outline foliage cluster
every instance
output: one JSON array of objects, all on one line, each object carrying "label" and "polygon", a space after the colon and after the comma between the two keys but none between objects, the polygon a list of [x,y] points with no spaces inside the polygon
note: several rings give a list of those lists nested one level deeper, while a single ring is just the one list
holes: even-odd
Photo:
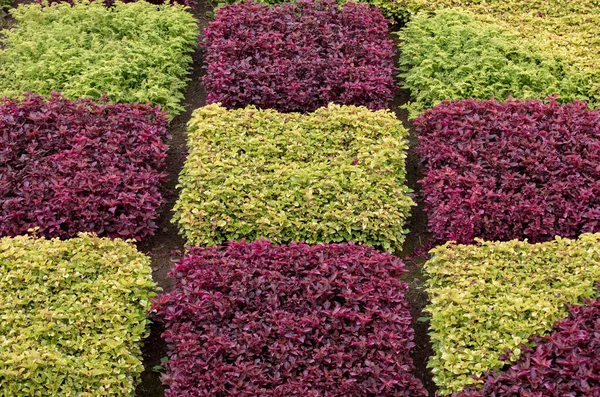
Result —
[{"label": "foliage cluster", "polygon": [[191,54],[197,41],[197,27],[193,16],[182,6],[153,5],[143,1],[134,3],[118,3],[108,9],[101,2],[79,3],[73,6],[64,3],[45,8],[38,4],[23,5],[11,12],[17,22],[15,27],[5,31],[2,43],[5,48],[0,51],[0,96],[17,97],[26,92],[48,95],[55,89],[71,99],[86,97],[98,99],[105,94],[115,102],[160,104],[173,117],[182,111],[183,90],[187,83],[188,67],[191,63]]},{"label": "foliage cluster", "polygon": [[535,334],[542,335],[551,331],[553,324],[567,316],[569,304],[581,303],[582,298],[595,297],[594,280],[600,279],[600,234],[584,234],[577,241],[559,237],[549,242],[534,244],[515,240],[508,242],[484,242],[480,239],[477,245],[456,245],[451,242],[432,250],[433,257],[425,264],[425,271],[429,274],[428,293],[432,303],[426,308],[431,314],[430,332],[434,353],[429,363],[441,396],[461,391],[463,387],[481,383],[472,377],[479,377],[487,371],[500,369],[504,364],[502,355],[509,349],[516,361],[523,351],[519,346]]},{"label": "foliage cluster", "polygon": [[440,10],[432,16],[426,13],[419,13],[399,34],[402,52],[400,59],[400,68],[405,87],[410,89],[415,101],[408,106],[412,118],[424,110],[432,107],[443,100],[448,100],[468,98],[505,100],[511,97],[529,99],[543,99],[551,95],[558,95],[560,101],[585,100],[595,104],[600,101],[600,96],[596,97],[590,82],[595,82],[587,71],[574,68],[568,58],[552,54],[538,46],[521,40],[518,35],[493,24],[479,21],[472,13],[460,10]]},{"label": "foliage cluster", "polygon": [[226,247],[192,248],[171,273],[176,279],[175,290],[156,299],[156,306],[165,323],[164,337],[169,345],[166,380],[168,396],[300,396],[356,397],[369,395],[422,396],[427,395],[420,381],[410,373],[414,368],[410,352],[414,346],[410,310],[405,298],[408,286],[397,279],[405,270],[402,262],[390,254],[378,252],[372,248],[350,244],[310,245],[294,243],[280,247],[262,239],[252,243],[231,242]]},{"label": "foliage cluster", "polygon": [[443,103],[424,113],[414,122],[420,138],[419,152],[425,167],[422,183],[430,230],[438,241],[454,240],[463,243],[471,242],[476,237],[492,240],[528,239],[533,242],[551,240],[554,236],[575,237],[583,232],[600,232],[600,110],[588,110],[584,102],[559,104],[553,100],[549,102],[516,100],[507,102],[462,100]]},{"label": "foliage cluster", "polygon": [[[197,0],[143,0],[149,3],[158,5],[163,4],[180,4],[194,8],[197,4]],[[66,2],[72,5],[78,2],[87,1],[85,0],[35,0],[40,4],[47,5],[51,5],[59,3]],[[125,3],[135,2],[139,0],[103,0],[103,3],[107,6],[112,6],[118,1]],[[96,1],[94,0],[87,0],[88,1]]]},{"label": "foliage cluster", "polygon": [[138,252],[132,244],[119,240],[102,239],[83,234],[76,238],[64,241],[23,236],[0,238],[0,380],[0,395],[15,397],[46,396],[79,396],[83,397],[114,396],[132,396],[142,370],[140,341],[147,335],[147,316],[155,285],[152,280],[149,258]]},{"label": "foliage cluster", "polygon": [[21,101],[5,99],[0,105],[0,216],[0,236],[24,234],[30,228],[39,227],[38,235],[67,238],[85,231],[107,236],[140,239],[152,234],[156,228],[157,209],[163,202],[159,187],[164,178],[165,161],[168,148],[166,144],[168,118],[155,106],[136,104],[115,104],[105,101],[95,103],[88,99],[71,101],[56,93],[47,99],[36,95],[28,95]]},{"label": "foliage cluster", "polygon": [[600,396],[600,390],[600,303],[600,299],[588,301],[586,306],[575,306],[570,309],[569,317],[556,324],[550,336],[534,336],[530,342],[534,347],[523,346],[521,357],[514,366],[502,373],[487,374],[484,385],[483,389],[471,389],[461,393],[459,397],[490,397],[494,396],[513,397],[529,396],[536,397]]},{"label": "foliage cluster", "polygon": [[219,102],[227,108],[239,108],[251,104],[261,108],[271,108],[281,111],[312,111],[329,103],[366,106],[372,110],[383,109],[393,97],[394,46],[388,35],[388,23],[378,10],[363,4],[350,3],[340,7],[332,0],[297,0],[299,1],[270,6],[252,1],[228,6],[218,9],[215,18],[204,31],[204,44],[206,51],[207,73],[203,80],[208,92],[207,102]]},{"label": "foliage cluster", "polygon": [[400,249],[407,232],[404,227],[413,202],[409,196],[410,190],[405,184],[406,173],[405,166],[408,133],[390,111],[384,110],[373,112],[363,107],[331,105],[306,115],[295,113],[279,113],[273,110],[259,110],[252,106],[243,109],[227,110],[216,103],[196,110],[189,124],[188,140],[189,154],[179,179],[180,196],[175,208],[174,220],[190,245],[216,245],[230,240],[266,238],[275,242],[303,241],[309,243],[352,241],[382,247],[387,250]]}]

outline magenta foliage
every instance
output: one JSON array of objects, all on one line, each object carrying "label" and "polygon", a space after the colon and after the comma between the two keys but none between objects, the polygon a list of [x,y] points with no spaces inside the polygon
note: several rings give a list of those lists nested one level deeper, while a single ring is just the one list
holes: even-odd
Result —
[{"label": "magenta foliage", "polygon": [[454,240],[467,244],[477,237],[490,240],[528,239],[532,242],[546,241],[556,236],[573,237],[585,232],[600,232],[600,111],[588,109],[584,101],[562,105],[553,100],[549,102],[513,100],[503,103],[492,100],[462,100],[444,102],[421,115],[415,122],[420,141],[419,152],[425,165],[425,176],[422,182],[430,230],[438,241]]},{"label": "magenta foliage", "polygon": [[156,299],[155,306],[165,323],[166,330],[163,335],[169,346],[169,358],[165,383],[170,387],[165,394],[169,397],[194,396],[328,397],[343,396],[421,396],[426,394],[420,381],[410,373],[414,368],[410,354],[414,345],[409,306],[405,299],[407,285],[396,278],[405,272],[403,263],[397,258],[369,247],[344,244],[307,245],[294,243],[278,247],[265,240],[252,243],[230,243],[224,247],[192,248],[171,273],[176,279],[175,290]]},{"label": "magenta foliage", "polygon": [[38,235],[53,237],[70,238],[83,231],[114,237],[139,239],[152,234],[156,228],[157,209],[163,202],[159,188],[164,179],[168,117],[157,107],[138,104],[113,104],[104,99],[97,103],[87,99],[71,101],[56,93],[47,99],[36,95],[28,95],[21,101],[5,99],[0,105],[0,236],[11,236],[26,233],[29,228],[39,227]]},{"label": "magenta foliage", "polygon": [[485,380],[485,386],[480,390],[468,390],[458,395],[462,397],[600,397],[600,300],[589,301],[587,306],[577,306],[571,308],[570,316],[555,325],[555,333],[542,337],[537,336],[532,339],[533,348],[522,346],[524,350],[518,362],[503,373],[488,374]]},{"label": "magenta foliage", "polygon": [[388,36],[388,23],[379,10],[364,4],[349,3],[341,7],[332,0],[300,0],[296,2],[270,6],[253,2],[230,5],[216,10],[215,20],[204,30],[204,44],[208,71],[203,80],[208,92],[207,102],[220,102],[228,108],[237,108],[252,104],[262,108],[272,108],[283,112],[312,111],[331,102],[349,105],[363,105],[373,110],[385,108],[393,96],[394,84],[393,43]]}]

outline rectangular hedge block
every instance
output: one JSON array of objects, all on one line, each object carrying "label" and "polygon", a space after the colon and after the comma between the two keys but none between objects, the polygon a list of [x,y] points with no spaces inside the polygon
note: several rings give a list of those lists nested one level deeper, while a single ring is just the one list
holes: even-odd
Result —
[{"label": "rectangular hedge block", "polygon": [[251,104],[261,108],[272,108],[283,112],[298,111],[312,111],[331,102],[348,105],[366,106],[372,110],[383,109],[393,97],[394,47],[388,32],[388,22],[377,9],[351,2],[340,7],[333,0],[300,0],[295,2],[269,6],[254,2],[230,5],[216,10],[215,19],[204,31],[205,59],[209,68],[203,80],[208,92],[207,102],[219,102],[227,108],[239,108]]},{"label": "rectangular hedge block", "polygon": [[538,101],[510,101],[503,103],[492,101],[463,100],[443,103],[426,112],[414,122],[420,138],[419,151],[425,166],[423,189],[430,230],[438,241],[454,240],[465,244],[478,237],[488,240],[528,239],[532,242],[552,240],[554,236],[575,237],[584,232],[600,232],[600,111],[587,109],[586,104],[579,102],[561,105],[553,101],[546,103]]},{"label": "rectangular hedge block", "polygon": [[113,397],[117,396],[132,397],[142,370],[140,343],[147,333],[147,315],[155,286],[151,277],[150,259],[137,251],[132,244],[119,240],[102,239],[83,234],[76,238],[64,241],[40,239],[27,236],[0,239],[0,395],[10,397],[50,396]]},{"label": "rectangular hedge block", "polygon": [[21,6],[12,12],[17,22],[15,27],[5,32],[6,37],[2,39],[4,49],[0,51],[0,96],[17,97],[27,92],[48,96],[53,90],[61,92],[70,99],[86,97],[97,99],[106,94],[112,101],[130,103],[134,102],[160,104],[173,117],[183,110],[182,101],[198,32],[194,18],[183,6],[155,5],[143,1],[125,4],[120,2],[108,8],[100,1],[89,3],[79,3],[72,6],[66,3],[46,7],[36,4]]},{"label": "rectangular hedge block", "polygon": [[501,242],[484,242],[479,239],[476,245],[457,245],[450,243],[432,250],[432,257],[425,265],[425,271],[429,275],[428,292],[431,304],[425,309],[431,313],[430,333],[434,354],[429,363],[441,395],[448,395],[470,385],[479,385],[483,382],[472,378],[482,376],[485,372],[500,369],[505,365],[505,354],[509,349],[511,360],[518,360],[523,349],[520,344],[527,344],[530,337],[549,333],[556,322],[566,317],[568,313],[568,305],[579,303],[596,295],[595,281],[600,280],[600,234],[584,234],[577,241],[559,237],[549,242],[534,244],[519,241]]},{"label": "rectangular hedge block", "polygon": [[191,249],[170,274],[177,279],[175,289],[157,299],[155,307],[165,322],[166,331],[163,335],[169,346],[169,358],[165,380],[167,397],[211,397],[215,396],[258,397],[292,396],[329,397],[398,396],[414,397],[427,395],[421,383],[412,373],[414,369],[410,351],[414,348],[411,312],[406,300],[407,284],[399,282],[398,277],[405,272],[403,263],[396,257],[367,247],[350,244],[327,244],[312,246],[294,243],[283,246],[274,245],[265,240],[252,243],[231,243],[227,246]]},{"label": "rectangular hedge block", "polygon": [[189,154],[180,176],[181,195],[175,206],[175,221],[190,245],[216,245],[229,240],[266,238],[276,242],[303,241],[309,243],[350,241],[382,247],[387,250],[400,249],[407,232],[404,226],[413,202],[409,196],[410,189],[405,184],[406,131],[390,111],[371,112],[367,108],[332,105],[307,115],[295,113],[282,114],[272,110],[258,110],[254,107],[229,111],[215,104],[197,110],[190,121],[188,138]]},{"label": "rectangular hedge block", "polygon": [[404,86],[410,90],[415,101],[408,105],[411,118],[445,100],[452,100],[469,98],[506,100],[510,98],[543,99],[552,95],[558,95],[560,101],[585,100],[596,105],[600,102],[600,91],[594,99],[592,85],[598,78],[593,78],[589,71],[572,66],[572,60],[541,47],[538,43],[521,39],[516,32],[492,23],[481,21],[476,15],[466,10],[439,10],[434,15],[419,13],[399,34],[402,51],[400,59],[400,68]]},{"label": "rectangular hedge block", "polygon": [[46,99],[32,94],[19,101],[5,100],[0,103],[0,236],[13,236],[25,233],[31,228],[38,227],[38,235],[65,238],[76,236],[79,232],[91,232],[112,237],[133,238],[140,239],[153,234],[156,229],[157,210],[164,201],[159,188],[165,177],[165,161],[168,148],[166,144],[168,119],[158,108],[147,105],[114,104],[103,100],[95,104],[90,99],[73,101],[56,94]]}]

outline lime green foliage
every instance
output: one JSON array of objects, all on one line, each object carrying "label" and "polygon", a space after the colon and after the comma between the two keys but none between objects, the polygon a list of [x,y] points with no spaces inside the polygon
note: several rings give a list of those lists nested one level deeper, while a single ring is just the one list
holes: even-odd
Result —
[{"label": "lime green foliage", "polygon": [[37,4],[21,6],[11,11],[17,22],[16,28],[5,31],[6,37],[3,41],[7,49],[0,51],[0,96],[16,97],[28,91],[47,96],[52,90],[62,91],[65,96],[71,99],[88,96],[96,100],[105,93],[115,102],[150,102],[162,105],[173,117],[184,109],[179,102],[183,99],[192,52],[196,44],[197,26],[192,15],[181,5],[155,5],[142,1],[128,4],[118,3],[113,7],[108,8],[100,1],[89,3],[81,3],[74,6],[65,3],[43,8]]},{"label": "lime green foliage", "polygon": [[229,111],[215,104],[196,110],[189,124],[189,155],[180,176],[181,197],[175,206],[174,222],[179,224],[181,234],[186,237],[190,245],[216,245],[228,240],[267,238],[274,242],[304,241],[310,243],[351,241],[382,247],[387,250],[400,248],[407,232],[404,227],[410,208],[414,204],[408,195],[410,191],[405,185],[405,162],[408,133],[388,110],[374,112],[362,107],[331,105],[306,115],[295,113],[282,114],[272,110],[258,110],[254,107]]},{"label": "lime green foliage", "polygon": [[507,100],[509,96],[527,99],[543,99],[558,93],[560,101],[570,101],[574,99],[586,100],[597,104],[592,92],[590,72],[572,67],[569,59],[558,55],[554,56],[540,47],[523,42],[516,33],[511,33],[496,25],[477,20],[472,13],[460,10],[440,10],[432,16],[425,13],[418,14],[399,35],[401,42],[402,54],[400,60],[400,68],[405,87],[410,89],[415,102],[408,106],[412,117],[446,99],[461,99],[466,98]]},{"label": "lime green foliage", "polygon": [[431,314],[431,339],[435,353],[429,363],[441,395],[447,395],[466,386],[479,383],[470,376],[480,376],[487,370],[498,369],[504,364],[498,359],[508,348],[512,350],[511,358],[516,360],[520,354],[519,344],[526,343],[532,334],[544,334],[551,330],[553,324],[568,314],[566,304],[581,303],[581,297],[593,297],[595,293],[594,282],[600,280],[600,234],[584,234],[577,241],[557,237],[555,241],[537,244],[518,241],[502,242],[478,242],[478,245],[457,245],[450,243],[432,250],[433,257],[424,266],[430,277],[427,288],[432,303],[427,309]]},{"label": "lime green foliage", "polygon": [[75,396],[86,397],[115,396],[133,396],[138,377],[142,370],[140,342],[147,334],[147,314],[155,286],[152,280],[149,258],[137,251],[133,244],[119,240],[102,239],[83,234],[77,238],[63,241],[42,239],[26,236],[0,239],[0,395],[8,397],[31,396]]}]

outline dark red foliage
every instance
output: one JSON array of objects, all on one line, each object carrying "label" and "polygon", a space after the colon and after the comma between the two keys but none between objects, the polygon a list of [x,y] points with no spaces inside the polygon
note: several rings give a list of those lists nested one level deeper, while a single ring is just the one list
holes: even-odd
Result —
[{"label": "dark red foliage", "polygon": [[309,245],[292,243],[284,246],[273,245],[266,240],[252,243],[230,243],[225,247],[193,248],[178,264],[171,274],[178,281],[174,290],[157,298],[155,305],[164,321],[166,329],[163,335],[169,346],[168,372],[165,377],[168,397],[212,396],[310,397],[419,396],[426,395],[421,382],[410,373],[414,368],[410,354],[414,344],[409,307],[405,299],[407,286],[396,278],[404,272],[404,266],[398,258],[371,248],[349,244]]},{"label": "dark red foliage", "polygon": [[587,306],[572,307],[569,317],[555,325],[555,332],[549,336],[532,338],[535,348],[522,347],[524,351],[519,361],[503,373],[488,374],[485,380],[485,386],[480,390],[468,390],[459,394],[460,397],[600,397],[600,300],[589,301]]},{"label": "dark red foliage", "polygon": [[588,109],[584,102],[561,105],[551,99],[549,103],[538,101],[510,101],[503,103],[492,100],[461,100],[445,102],[422,114],[415,122],[420,141],[419,151],[425,166],[425,176],[422,182],[430,230],[438,241],[454,240],[467,244],[477,237],[490,240],[528,239],[532,242],[551,240],[556,235],[573,238],[584,232],[600,232],[600,111]]},{"label": "dark red foliage", "polygon": [[[143,0],[156,5],[165,3],[170,4],[180,4],[194,8],[197,4],[197,0]],[[61,3],[66,2],[72,5],[79,0],[36,0],[37,3],[42,4],[49,4],[49,5]],[[106,6],[111,6],[115,4],[116,0],[103,0]],[[139,1],[137,0],[119,0],[124,3],[129,3]],[[89,1],[95,1],[91,0]]]},{"label": "dark red foliage", "polygon": [[39,227],[38,235],[53,237],[70,238],[83,231],[114,237],[139,239],[152,234],[156,228],[157,209],[163,202],[159,188],[164,179],[168,117],[157,107],[138,104],[113,104],[104,99],[97,103],[87,99],[73,101],[56,94],[47,99],[36,95],[28,95],[21,101],[4,99],[0,105],[0,236],[12,236],[26,233],[29,228]]},{"label": "dark red foliage", "polygon": [[262,108],[271,108],[285,112],[314,110],[331,102],[349,105],[363,105],[373,110],[385,108],[393,96],[394,86],[393,43],[388,36],[388,23],[379,10],[365,4],[349,3],[341,7],[333,0],[300,0],[296,2],[270,6],[253,2],[230,5],[217,10],[215,18],[204,31],[204,44],[208,71],[203,80],[208,92],[207,102],[220,102],[228,108],[237,108],[252,104]]}]

